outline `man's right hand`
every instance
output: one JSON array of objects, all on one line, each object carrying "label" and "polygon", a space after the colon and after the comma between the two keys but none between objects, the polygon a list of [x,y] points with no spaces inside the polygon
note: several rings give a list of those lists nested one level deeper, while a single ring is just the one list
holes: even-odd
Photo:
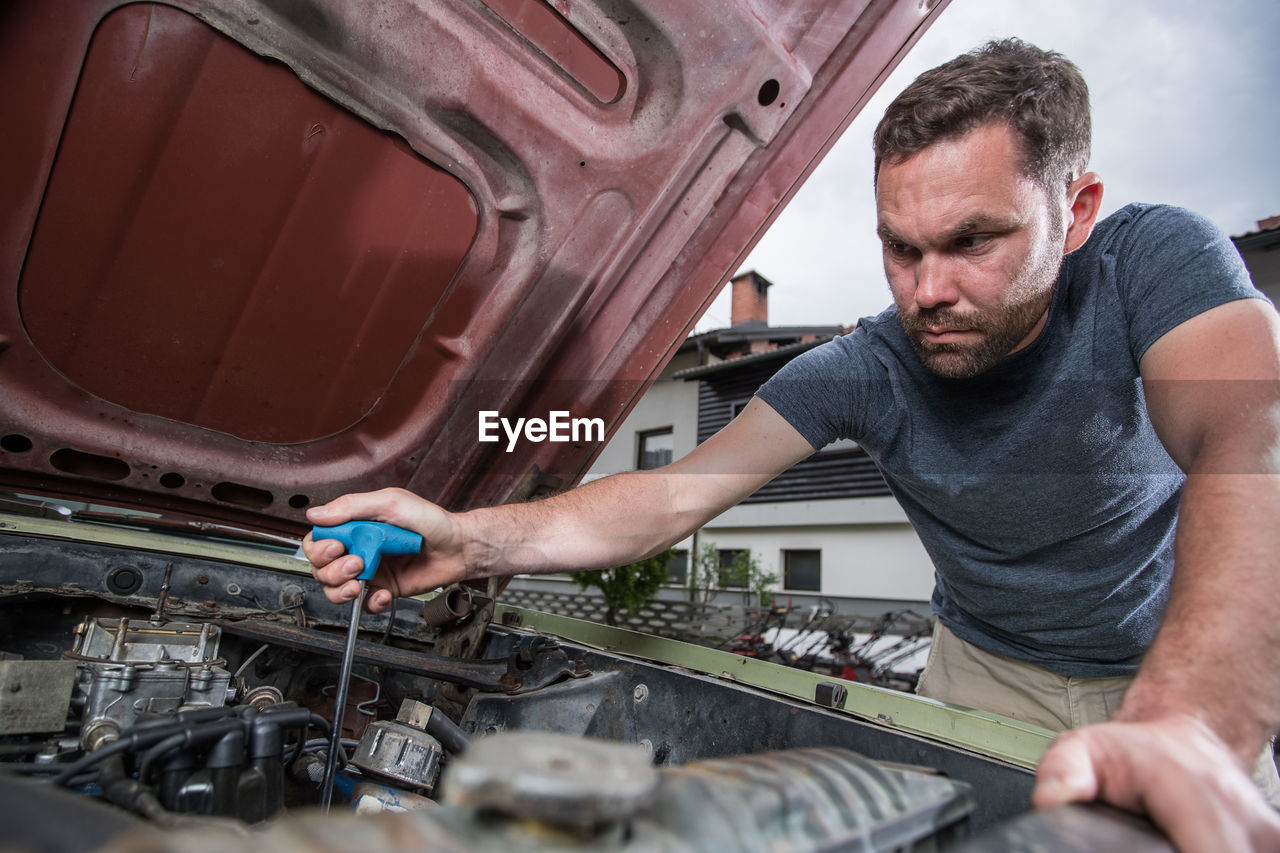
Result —
[{"label": "man's right hand", "polygon": [[[462,580],[466,575],[462,552],[462,538],[454,515],[403,489],[389,488],[374,492],[349,494],[307,511],[308,520],[318,526],[334,526],[353,520],[384,522],[421,534],[424,540],[421,552],[415,556],[386,557],[381,561],[377,573],[369,585],[366,606],[370,612],[379,613],[389,608],[393,597],[417,594]],[[363,568],[359,557],[348,554],[340,542],[332,540],[313,541],[309,532],[302,544],[304,553],[313,566],[313,575],[322,585],[327,599],[338,604],[355,600],[360,586],[354,578]]]}]

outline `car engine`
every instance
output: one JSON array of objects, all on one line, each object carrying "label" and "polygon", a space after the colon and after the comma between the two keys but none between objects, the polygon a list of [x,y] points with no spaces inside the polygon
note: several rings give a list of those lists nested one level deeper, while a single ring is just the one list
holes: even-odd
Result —
[{"label": "car engine", "polygon": [[491,624],[492,600],[468,590],[428,604],[401,598],[391,614],[368,617],[356,650],[332,814],[316,808],[329,740],[344,616],[306,575],[165,554],[133,552],[31,537],[0,555],[0,815],[15,849],[220,849],[247,836],[271,848],[303,843],[315,849],[386,844],[408,837],[427,849],[836,849],[914,849],[962,834],[974,823],[975,787],[961,779],[975,763],[984,766],[996,792],[1024,791],[1030,779],[1023,773],[913,739],[888,750],[872,727],[827,710],[676,666],[580,645],[521,628],[510,611]]}]

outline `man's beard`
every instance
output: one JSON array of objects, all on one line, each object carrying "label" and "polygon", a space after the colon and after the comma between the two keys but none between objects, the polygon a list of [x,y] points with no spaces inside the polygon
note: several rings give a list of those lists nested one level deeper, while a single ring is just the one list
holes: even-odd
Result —
[{"label": "man's beard", "polygon": [[[1046,253],[1025,267],[1011,288],[1013,298],[1006,305],[984,312],[962,313],[947,307],[924,309],[908,312],[898,305],[899,320],[910,342],[926,368],[936,375],[948,378],[971,378],[987,371],[1012,352],[1030,333],[1048,309],[1053,299],[1061,257]],[[975,342],[928,342],[923,335],[929,326],[979,332],[981,337]]]}]

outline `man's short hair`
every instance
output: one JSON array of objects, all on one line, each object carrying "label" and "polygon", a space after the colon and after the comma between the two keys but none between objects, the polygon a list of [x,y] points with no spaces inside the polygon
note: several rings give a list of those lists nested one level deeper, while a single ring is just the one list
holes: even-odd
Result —
[{"label": "man's short hair", "polygon": [[935,143],[958,138],[987,124],[1003,122],[1020,135],[1023,151],[1022,172],[1049,191],[1057,191],[1084,172],[1089,159],[1091,128],[1088,88],[1078,68],[1061,54],[1041,49],[1015,38],[990,42],[920,75],[893,101],[877,127],[873,143],[877,178],[882,163],[908,157]]}]

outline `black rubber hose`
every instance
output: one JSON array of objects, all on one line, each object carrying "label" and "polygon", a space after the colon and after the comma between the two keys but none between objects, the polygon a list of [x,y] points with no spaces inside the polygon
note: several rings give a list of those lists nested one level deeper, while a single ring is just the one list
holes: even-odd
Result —
[{"label": "black rubber hose", "polygon": [[116,740],[70,764],[49,782],[55,785],[65,785],[70,779],[111,756],[124,752],[150,747],[175,734],[188,732],[195,728],[206,726],[234,718],[234,714],[223,708],[213,709],[200,709],[190,712],[181,712],[162,722],[146,722],[130,727]]},{"label": "black rubber hose", "polygon": [[318,714],[314,713],[310,715],[310,724],[318,729],[323,737],[327,739],[331,736],[332,730],[328,720]]},{"label": "black rubber hose", "polygon": [[201,746],[219,740],[228,733],[241,730],[242,722],[238,717],[187,727],[151,746],[143,757],[138,778],[144,783],[152,765],[164,755],[180,747]]},{"label": "black rubber hose", "polygon": [[115,755],[132,749],[134,745],[130,740],[122,739],[113,742],[96,751],[87,754],[77,761],[68,766],[50,780],[50,784],[57,785],[64,785],[87,769]]},{"label": "black rubber hose", "polygon": [[187,740],[185,733],[177,733],[164,740],[148,749],[144,754],[139,764],[137,773],[139,781],[146,784],[152,767],[155,761],[172,750],[182,746]]},{"label": "black rubber hose", "polygon": [[469,740],[465,733],[450,719],[434,707],[426,723],[426,731],[440,741],[445,750],[452,754],[457,755],[463,753],[469,745]]},{"label": "black rubber hose", "polygon": [[190,824],[192,820],[190,816],[180,815],[168,811],[150,789],[129,777],[125,771],[123,756],[113,756],[100,764],[101,771],[99,780],[103,790],[103,796],[109,801],[127,810],[141,815],[162,826],[173,827]]},{"label": "black rubber hose", "polygon": [[[286,767],[292,767],[301,754],[307,738],[308,728],[304,728],[298,732],[298,740],[285,762]],[[313,712],[310,716],[309,725],[317,728],[327,741],[331,736],[331,727],[326,719]]]},{"label": "black rubber hose", "polygon": [[104,797],[109,801],[129,811],[139,812],[138,797],[145,789],[142,785],[130,778],[125,770],[123,756],[113,755],[100,762],[100,781]]}]

